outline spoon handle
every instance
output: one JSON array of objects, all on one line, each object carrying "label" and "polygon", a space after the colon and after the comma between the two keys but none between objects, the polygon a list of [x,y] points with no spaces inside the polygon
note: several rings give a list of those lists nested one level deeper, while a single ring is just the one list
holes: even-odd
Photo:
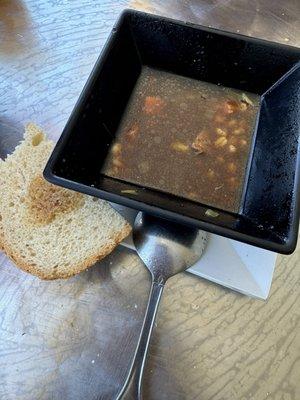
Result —
[{"label": "spoon handle", "polygon": [[117,397],[116,400],[142,400],[142,379],[147,355],[152,332],[158,307],[164,286],[163,284],[153,281],[149,297],[148,304],[143,324],[133,360],[125,383]]}]

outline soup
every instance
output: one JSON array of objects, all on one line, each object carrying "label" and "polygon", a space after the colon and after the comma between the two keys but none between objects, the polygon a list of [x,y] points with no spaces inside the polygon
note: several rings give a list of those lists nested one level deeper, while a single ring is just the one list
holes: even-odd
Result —
[{"label": "soup", "polygon": [[137,82],[117,131],[115,140],[110,150],[102,172],[111,177],[172,194],[184,198],[232,212],[237,212],[240,206],[251,145],[259,103],[259,96],[254,94],[212,84],[150,68],[144,67]]}]

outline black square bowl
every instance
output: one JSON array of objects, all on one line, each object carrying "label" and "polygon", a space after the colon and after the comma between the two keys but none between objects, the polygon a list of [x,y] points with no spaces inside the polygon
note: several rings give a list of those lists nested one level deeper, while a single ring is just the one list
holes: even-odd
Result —
[{"label": "black square bowl", "polygon": [[[103,51],[96,64],[44,171],[45,178],[55,184],[183,223],[191,224],[208,231],[280,253],[290,253],[296,248],[299,214],[299,158],[300,96],[300,49],[225,32],[130,10],[125,10],[113,30]],[[113,140],[123,113],[143,65],[149,66],[196,79],[255,93],[261,96],[260,111],[244,191],[243,203],[240,212],[235,214],[220,210],[215,213],[207,212],[211,207],[148,188],[140,188],[133,184],[101,175],[101,169]],[[137,194],[130,194],[130,189],[137,190]]]}]

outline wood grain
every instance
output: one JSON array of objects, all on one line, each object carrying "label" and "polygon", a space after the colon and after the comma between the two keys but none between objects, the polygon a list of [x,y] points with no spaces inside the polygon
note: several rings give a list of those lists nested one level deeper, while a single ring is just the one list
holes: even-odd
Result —
[{"label": "wood grain", "polygon": [[280,1],[267,0],[252,2],[245,0],[174,0],[170,1],[150,0],[132,0],[130,4],[132,7],[146,11],[170,16],[176,19],[180,19],[216,28],[274,41],[299,46],[300,14],[300,4],[298,0]]},{"label": "wood grain", "polygon": [[34,121],[39,124],[54,137],[57,138],[65,124],[89,74],[116,19],[126,2],[122,1],[114,2],[107,0],[103,0],[99,2],[83,1],[37,1],[6,0],[0,2],[0,37],[5,39],[0,42],[1,78],[0,90],[1,100],[1,112],[0,116],[2,124],[12,126],[21,132],[23,124],[29,121]]},{"label": "wood grain", "polygon": [[[150,281],[145,270],[135,254],[121,248],[104,261],[83,274],[66,281],[44,282],[19,271],[2,257],[1,264],[6,264],[0,275],[0,322],[0,399],[96,399],[99,394],[101,399],[113,399],[124,378],[137,338]],[[182,274],[169,282],[164,295],[151,348],[145,382],[145,399],[204,400],[269,400],[298,400],[300,396],[299,372],[300,364],[300,338],[299,283],[299,250],[290,257],[280,257],[277,267],[269,300],[265,302],[251,299],[187,274]]]},{"label": "wood grain", "polygon": [[[16,269],[4,256],[0,253],[0,400],[113,399],[122,383],[136,342],[144,310],[149,282],[146,272],[135,254],[120,248],[99,265],[67,281],[43,282]],[[300,254],[299,247],[291,257],[279,257],[269,300],[265,302],[251,299],[187,274],[182,274],[169,282],[163,299],[151,348],[145,383],[145,399],[162,400],[300,400]],[[126,0],[112,1],[1,0],[0,5],[0,157],[12,150],[23,132],[23,124],[29,121],[37,122],[56,139],[60,134],[109,32],[120,10],[129,4]],[[217,27],[300,46],[299,26],[300,4],[298,0],[278,1],[267,0],[252,2],[246,0],[188,1],[140,1],[130,2],[135,7]]]}]

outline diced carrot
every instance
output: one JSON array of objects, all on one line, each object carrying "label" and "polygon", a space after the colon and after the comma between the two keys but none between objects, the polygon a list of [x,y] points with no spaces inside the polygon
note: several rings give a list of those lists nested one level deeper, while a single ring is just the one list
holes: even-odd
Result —
[{"label": "diced carrot", "polygon": [[156,96],[148,96],[145,98],[144,109],[145,113],[148,114],[159,114],[161,111],[164,105],[164,102],[160,97]]}]

